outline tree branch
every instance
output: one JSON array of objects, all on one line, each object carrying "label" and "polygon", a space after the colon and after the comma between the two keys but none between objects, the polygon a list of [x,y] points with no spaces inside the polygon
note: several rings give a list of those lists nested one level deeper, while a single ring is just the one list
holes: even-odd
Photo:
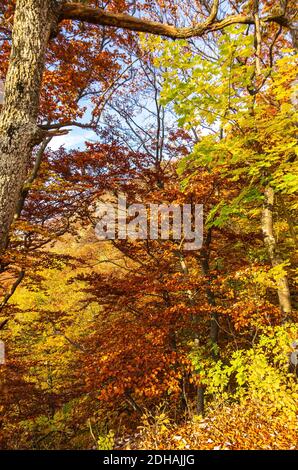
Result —
[{"label": "tree branch", "polygon": [[[19,272],[18,277],[12,286],[10,290],[4,297],[4,298],[0,304],[0,312],[1,312],[8,302],[16,290],[18,286],[22,281],[25,275],[25,271],[23,269]],[[0,330],[3,329],[3,328],[8,321],[9,320],[4,320],[0,326]]]},{"label": "tree branch", "polygon": [[[80,3],[67,3],[62,6],[60,13],[60,21],[65,20],[76,20],[98,25],[108,26],[118,28],[123,28],[134,31],[143,32],[159,35],[175,39],[184,39],[197,36],[201,36],[206,33],[212,31],[220,30],[232,24],[254,24],[255,22],[253,15],[245,15],[241,14],[228,16],[224,19],[216,21],[219,1],[215,0],[212,7],[209,17],[204,22],[188,27],[178,28],[173,26],[131,16],[127,14],[117,13],[113,13],[100,8],[96,9]],[[285,16],[281,15],[271,15],[259,20],[266,22],[275,22],[284,26],[289,26],[289,22]]]}]

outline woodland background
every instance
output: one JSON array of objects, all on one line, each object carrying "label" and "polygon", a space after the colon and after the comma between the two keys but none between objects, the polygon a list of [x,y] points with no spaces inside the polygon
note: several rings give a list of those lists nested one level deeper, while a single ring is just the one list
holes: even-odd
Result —
[{"label": "woodland background", "polygon": [[[295,24],[295,1],[221,1],[217,17],[254,11],[254,24],[235,24],[199,37],[173,40],[147,34],[66,20],[48,45],[38,121],[49,133],[34,149],[29,170],[1,265],[0,339],[6,344],[6,363],[0,366],[0,449],[298,449],[298,388],[296,366],[289,359],[298,344],[297,305],[297,36],[295,29],[276,22],[262,22],[259,18],[285,10]],[[204,204],[204,244],[200,250],[185,252],[178,240],[98,241],[95,236],[95,205],[108,194],[126,193],[128,203]],[[209,17],[211,1],[144,0],[140,2],[87,0],[86,4],[182,27]],[[0,16],[4,21],[0,31],[0,78],[5,81],[9,60],[15,1],[0,0]],[[80,145],[70,146],[75,140],[81,135]]]}]

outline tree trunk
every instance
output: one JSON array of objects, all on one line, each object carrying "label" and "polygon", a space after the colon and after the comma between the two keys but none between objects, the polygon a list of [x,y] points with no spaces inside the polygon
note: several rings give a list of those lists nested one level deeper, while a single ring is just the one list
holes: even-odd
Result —
[{"label": "tree trunk", "polygon": [[197,414],[202,416],[204,418],[205,406],[204,387],[203,386],[199,386],[197,390],[197,395],[196,410]]},{"label": "tree trunk", "polygon": [[39,99],[47,45],[52,31],[58,22],[58,3],[54,0],[17,0],[14,22],[12,41],[12,47],[9,66],[5,84],[5,96],[4,103],[0,117],[0,253],[5,249],[7,242],[9,229],[13,220],[22,188],[27,176],[28,167],[33,148],[40,136],[40,131],[37,126],[37,120],[39,108]]},{"label": "tree trunk", "polygon": [[[282,261],[276,252],[276,240],[274,236],[273,225],[274,190],[270,187],[266,187],[264,194],[265,198],[262,215],[262,229],[264,237],[264,240],[271,263],[273,267],[279,265]],[[291,299],[287,276],[285,275],[278,280],[278,296],[280,308],[282,312],[284,320],[288,317],[292,310],[291,303]]]}]

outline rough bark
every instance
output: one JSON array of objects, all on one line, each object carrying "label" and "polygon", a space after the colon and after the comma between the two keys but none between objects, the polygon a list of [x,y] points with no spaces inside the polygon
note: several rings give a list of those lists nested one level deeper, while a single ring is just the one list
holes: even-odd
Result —
[{"label": "rough bark", "polygon": [[[264,241],[272,266],[274,267],[278,265],[282,262],[277,252],[277,245],[276,240],[274,235],[273,224],[274,193],[273,187],[266,187],[264,194],[265,198],[264,203],[262,214],[262,229],[264,237]],[[288,282],[287,276],[285,275],[278,280],[277,290],[280,308],[283,315],[284,320],[286,320],[292,310],[291,301],[291,297]]]},{"label": "rough bark", "polygon": [[12,222],[22,188],[27,176],[28,166],[33,148],[39,137],[40,131],[36,125],[39,108],[39,98],[47,45],[51,32],[58,20],[58,3],[54,0],[17,0],[14,22],[12,45],[9,67],[5,84],[5,98],[0,117],[0,253],[6,247],[9,228]]}]

